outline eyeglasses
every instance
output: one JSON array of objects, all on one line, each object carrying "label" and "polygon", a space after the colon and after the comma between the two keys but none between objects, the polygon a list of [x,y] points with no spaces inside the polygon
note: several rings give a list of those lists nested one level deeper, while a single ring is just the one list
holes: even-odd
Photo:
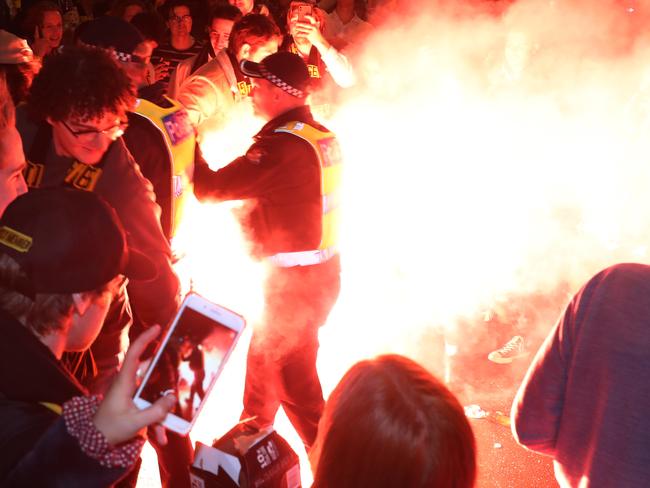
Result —
[{"label": "eyeglasses", "polygon": [[129,123],[125,121],[119,121],[119,123],[112,127],[102,130],[95,129],[73,130],[63,119],[61,122],[72,135],[81,140],[90,141],[99,135],[105,136],[114,141],[123,135]]},{"label": "eyeglasses", "polygon": [[193,18],[189,15],[185,15],[181,16],[171,16],[169,19],[171,22],[180,23],[193,20],[191,19]]}]

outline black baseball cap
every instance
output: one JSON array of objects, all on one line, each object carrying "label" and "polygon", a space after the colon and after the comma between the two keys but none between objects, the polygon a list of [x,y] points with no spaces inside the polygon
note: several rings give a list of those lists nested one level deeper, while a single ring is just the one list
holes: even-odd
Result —
[{"label": "black baseball cap", "polygon": [[284,91],[298,98],[304,98],[309,94],[310,80],[309,72],[307,66],[303,60],[299,55],[289,52],[281,51],[268,56],[258,63],[246,60],[243,60],[240,64],[241,71],[249,77],[262,78],[272,83]]},{"label": "black baseball cap", "polygon": [[27,283],[15,290],[32,297],[35,293],[76,293],[96,290],[120,274],[136,280],[147,281],[156,278],[156,270],[152,261],[143,254],[127,247],[126,234],[116,213],[103,199],[94,193],[63,188],[32,189],[9,204],[0,220],[0,251],[14,259],[27,276]]}]

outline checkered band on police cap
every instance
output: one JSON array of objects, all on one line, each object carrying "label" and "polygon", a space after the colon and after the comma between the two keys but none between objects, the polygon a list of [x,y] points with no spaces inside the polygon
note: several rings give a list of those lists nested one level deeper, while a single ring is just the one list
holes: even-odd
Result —
[{"label": "checkered band on police cap", "polygon": [[116,59],[121,62],[143,62],[143,58],[137,55],[125,53],[117,51],[112,51],[113,54]]},{"label": "checkered band on police cap", "polygon": [[292,96],[299,98],[305,98],[308,94],[310,83],[309,73],[306,65],[300,56],[289,52],[280,52],[269,55],[259,63],[245,60],[241,62],[240,67],[243,73],[251,77],[265,79]]}]

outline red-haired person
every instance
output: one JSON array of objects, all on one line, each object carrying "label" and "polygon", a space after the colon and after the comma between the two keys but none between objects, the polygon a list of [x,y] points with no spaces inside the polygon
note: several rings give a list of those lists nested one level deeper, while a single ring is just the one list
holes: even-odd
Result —
[{"label": "red-haired person", "polygon": [[319,425],[317,438],[310,455],[314,479],[313,488],[355,488],[363,486],[378,488],[406,487],[413,488],[472,488],[476,475],[476,448],[473,433],[462,407],[454,395],[438,380],[416,362],[398,355],[386,355],[357,363],[345,374],[328,399]]}]

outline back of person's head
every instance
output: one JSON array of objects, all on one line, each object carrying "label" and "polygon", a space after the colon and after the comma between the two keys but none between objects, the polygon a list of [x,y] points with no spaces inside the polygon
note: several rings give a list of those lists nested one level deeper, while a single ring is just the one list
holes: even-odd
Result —
[{"label": "back of person's head", "polygon": [[130,22],[134,16],[148,10],[147,4],[142,0],[118,0],[113,5],[110,11],[110,15],[116,17],[120,18],[128,22]]},{"label": "back of person's head", "polygon": [[83,29],[78,39],[81,43],[106,49],[113,54],[136,87],[145,86],[147,78],[147,68],[153,48],[147,43],[145,38],[136,26],[119,17],[105,16],[88,22]]},{"label": "back of person's head", "polygon": [[166,29],[164,21],[157,12],[144,12],[136,15],[132,18],[131,22],[141,33],[147,41],[153,41],[157,45],[162,43],[164,38]]},{"label": "back of person's head", "polygon": [[455,397],[444,385],[418,364],[402,356],[388,355],[357,363],[345,374],[327,401],[315,444],[310,454],[314,475],[314,488],[341,488],[366,486],[375,488],[390,487],[429,488],[468,488],[473,486],[476,472],[475,442],[472,430],[461,406]]},{"label": "back of person's head", "polygon": [[3,72],[13,103],[17,104],[25,100],[35,74],[38,70],[39,64],[35,62],[33,53],[26,40],[20,38],[4,30],[0,30],[0,72]]},{"label": "back of person's head", "polygon": [[226,4],[217,4],[210,12],[208,20],[208,26],[215,19],[221,19],[230,20],[235,22],[242,18],[242,13],[238,8],[233,5],[225,3]]},{"label": "back of person's head", "polygon": [[114,210],[95,193],[63,188],[33,189],[20,196],[8,205],[0,220],[0,308],[21,322],[39,336],[43,337],[51,333],[64,331],[67,319],[72,315],[73,294],[84,294],[95,298],[112,291],[121,275],[148,280],[156,275],[154,265],[143,255],[128,248],[125,232]]},{"label": "back of person's head", "polygon": [[271,40],[276,39],[280,42],[281,38],[281,33],[279,28],[275,22],[267,16],[260,14],[247,14],[234,24],[230,36],[228,50],[235,54],[239,53],[244,44],[248,44],[253,52],[261,45],[266,43]]},{"label": "back of person's head", "polygon": [[27,102],[27,107],[34,118],[41,120],[63,121],[71,116],[83,120],[90,120],[102,117],[106,113],[122,114],[135,104],[135,90],[129,78],[117,63],[112,54],[104,49],[90,46],[69,46],[56,53],[51,54],[44,59],[43,67],[35,78]]},{"label": "back of person's head", "polygon": [[106,16],[84,23],[78,38],[82,43],[114,51],[116,58],[121,61],[126,61],[145,40],[145,38],[136,26],[118,17]]}]

